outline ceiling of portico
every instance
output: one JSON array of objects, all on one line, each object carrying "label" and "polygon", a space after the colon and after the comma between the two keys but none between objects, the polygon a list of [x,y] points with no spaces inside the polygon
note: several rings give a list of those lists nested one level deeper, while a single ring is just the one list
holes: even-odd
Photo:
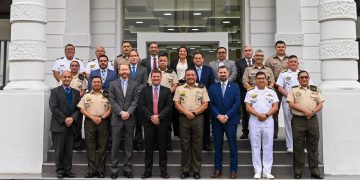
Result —
[{"label": "ceiling of portico", "polygon": [[0,19],[9,19],[10,17],[10,6],[12,2],[12,0],[0,0]]}]

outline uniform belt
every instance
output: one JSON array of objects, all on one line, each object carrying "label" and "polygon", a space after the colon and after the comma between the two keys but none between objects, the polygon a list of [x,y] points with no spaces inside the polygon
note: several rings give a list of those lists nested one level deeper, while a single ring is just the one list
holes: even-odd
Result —
[{"label": "uniform belt", "polygon": [[[308,118],[306,116],[302,116],[293,114],[294,117],[304,118]],[[316,117],[316,114],[315,114],[310,118]]]}]

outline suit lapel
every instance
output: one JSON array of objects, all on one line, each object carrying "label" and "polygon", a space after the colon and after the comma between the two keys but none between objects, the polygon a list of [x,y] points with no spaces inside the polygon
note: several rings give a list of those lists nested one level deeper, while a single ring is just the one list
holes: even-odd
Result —
[{"label": "suit lapel", "polygon": [[153,102],[152,104],[153,100],[153,95],[152,90],[152,86],[148,86],[151,88],[148,88],[147,93],[147,95],[150,99],[151,103],[150,104],[150,108],[153,113]]}]

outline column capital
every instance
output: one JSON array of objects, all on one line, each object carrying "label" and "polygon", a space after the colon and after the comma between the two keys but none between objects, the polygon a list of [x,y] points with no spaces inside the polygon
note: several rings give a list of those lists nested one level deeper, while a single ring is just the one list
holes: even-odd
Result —
[{"label": "column capital", "polygon": [[11,11],[10,22],[19,21],[37,21],[42,23],[46,23],[47,19],[46,17],[47,9],[45,5],[44,4],[40,4],[28,2],[16,2],[18,3],[13,3],[11,6]]},{"label": "column capital", "polygon": [[321,22],[333,19],[348,19],[352,21],[356,21],[357,17],[356,10],[356,4],[354,1],[348,0],[330,0],[332,1],[326,0],[324,0],[319,2],[319,22]]}]

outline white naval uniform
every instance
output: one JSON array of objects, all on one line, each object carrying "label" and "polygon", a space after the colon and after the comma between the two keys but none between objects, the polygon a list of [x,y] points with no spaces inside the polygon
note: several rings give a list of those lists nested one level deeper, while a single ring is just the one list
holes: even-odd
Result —
[{"label": "white naval uniform", "polygon": [[62,57],[58,59],[57,59],[54,64],[52,70],[58,71],[60,74],[60,75],[65,71],[67,70],[70,71],[70,63],[74,60],[78,61],[80,65],[79,73],[85,72],[85,67],[82,61],[81,61],[77,58],[73,58],[72,60],[68,60],[66,57]]},{"label": "white naval uniform", "polygon": [[[291,120],[293,116],[291,112],[291,110],[285,96],[282,96],[282,105],[284,116],[285,133],[286,137],[286,147],[289,148],[293,148],[293,137],[292,133]],[[280,73],[276,83],[279,86],[283,87],[287,93],[290,91],[293,86],[298,86],[299,84],[297,77],[300,70],[299,69],[294,72],[289,69],[286,71],[284,71]]]},{"label": "white naval uniform", "polygon": [[[86,74],[90,74],[92,70],[93,71],[96,70],[100,68],[99,65],[98,59],[93,59],[93,60],[87,63],[86,65],[85,72]],[[107,69],[114,70],[114,68],[111,62],[109,60]]]},{"label": "white naval uniform", "polygon": [[[273,160],[273,144],[274,128],[274,124],[273,117],[269,116],[265,121],[259,121],[257,117],[251,114],[249,121],[249,130],[250,140],[252,152],[252,161],[254,168],[255,173],[260,173],[267,174],[271,173],[271,171]],[[247,92],[245,99],[245,103],[249,103],[253,107],[255,111],[260,113],[265,114],[271,109],[273,104],[279,101],[275,91],[266,87],[262,90],[259,90],[256,85],[255,87]],[[261,159],[261,146],[263,150],[263,155]],[[261,170],[263,166],[263,171]]]}]

